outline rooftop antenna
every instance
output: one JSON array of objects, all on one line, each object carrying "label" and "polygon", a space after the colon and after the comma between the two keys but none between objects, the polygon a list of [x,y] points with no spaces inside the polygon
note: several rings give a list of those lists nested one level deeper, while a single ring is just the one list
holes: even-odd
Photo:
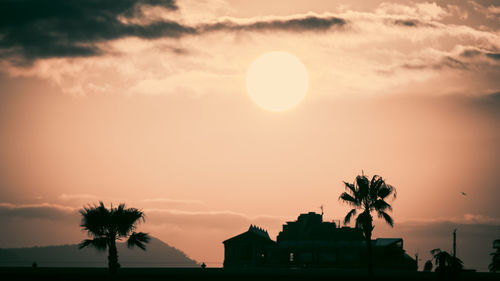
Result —
[{"label": "rooftop antenna", "polygon": [[321,214],[322,219],[323,218],[324,212],[324,206],[322,205],[320,206]]},{"label": "rooftop antenna", "polygon": [[456,233],[457,229],[454,229],[453,234],[453,257],[455,261],[456,255]]},{"label": "rooftop antenna", "polygon": [[417,249],[417,253],[416,251],[415,255],[416,262],[417,272],[419,267],[419,261],[422,259],[419,259],[419,253]]}]

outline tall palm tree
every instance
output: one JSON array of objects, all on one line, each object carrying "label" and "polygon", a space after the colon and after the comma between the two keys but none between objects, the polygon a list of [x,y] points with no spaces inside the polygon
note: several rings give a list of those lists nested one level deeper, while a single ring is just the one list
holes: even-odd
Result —
[{"label": "tall palm tree", "polygon": [[98,205],[84,207],[80,212],[82,216],[81,226],[92,239],[85,239],[79,245],[79,249],[89,246],[91,246],[101,251],[108,249],[108,265],[111,273],[116,273],[119,267],[116,240],[120,240],[128,237],[126,245],[130,248],[136,246],[145,251],[145,244],[149,242],[150,237],[147,233],[139,232],[135,232],[137,225],[145,220],[145,216],[143,212],[134,208],[126,208],[125,204],[120,204],[119,207],[107,209],[101,201]]},{"label": "tall palm tree", "polygon": [[393,228],[393,219],[386,211],[392,211],[392,207],[385,200],[392,195],[396,199],[396,191],[394,187],[386,183],[380,176],[376,175],[372,177],[371,181],[363,174],[357,176],[353,183],[344,182],[346,191],[341,194],[338,199],[353,207],[347,214],[344,219],[344,224],[348,224],[351,220],[353,216],[360,212],[356,219],[356,227],[362,230],[366,241],[368,256],[368,272],[371,277],[373,274],[373,261],[371,240],[374,227],[373,222],[372,212],[376,212],[377,216],[384,219]]},{"label": "tall palm tree", "polygon": [[455,257],[447,252],[446,251],[442,251],[439,248],[431,250],[431,253],[435,262],[436,267],[435,270],[437,272],[447,273],[460,271],[463,267],[463,263],[459,258]]},{"label": "tall palm tree", "polygon": [[489,266],[489,270],[492,272],[495,272],[500,271],[500,239],[497,239],[493,241],[493,248],[497,250],[491,254],[492,258],[492,261]]}]

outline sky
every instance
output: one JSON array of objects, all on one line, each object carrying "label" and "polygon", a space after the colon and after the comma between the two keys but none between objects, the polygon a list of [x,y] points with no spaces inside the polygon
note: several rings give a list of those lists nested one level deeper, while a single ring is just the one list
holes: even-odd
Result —
[{"label": "sky", "polygon": [[[304,1],[184,0],[68,1],[0,0],[0,221],[2,228],[0,247],[20,247],[74,243],[84,240],[78,209],[100,201],[143,209],[147,219],[140,229],[187,253],[191,257],[210,266],[223,266],[223,241],[246,230],[251,223],[267,229],[274,239],[285,222],[295,220],[300,213],[325,209],[325,220],[341,220],[350,209],[337,199],[344,190],[343,180],[352,182],[358,174],[379,175],[397,189],[398,197],[393,202],[394,229],[375,220],[374,237],[402,237],[408,255],[420,254],[422,266],[434,248],[451,251],[453,230],[457,228],[457,254],[467,267],[486,272],[494,239],[500,239],[500,129],[500,7],[497,1],[336,1],[318,0]],[[280,112],[271,112],[251,101],[245,84],[248,68],[260,55],[277,51],[290,53],[304,65],[308,75],[308,93],[296,107]]]}]

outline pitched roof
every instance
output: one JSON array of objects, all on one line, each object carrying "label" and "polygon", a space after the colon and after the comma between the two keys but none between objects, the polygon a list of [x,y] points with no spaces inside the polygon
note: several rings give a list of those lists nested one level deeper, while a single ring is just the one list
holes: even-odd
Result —
[{"label": "pitched roof", "polygon": [[268,239],[271,239],[267,231],[262,228],[258,227],[254,225],[250,225],[248,232],[252,232],[258,235]]},{"label": "pitched roof", "polygon": [[403,238],[376,238],[375,241],[374,246],[387,246],[396,243],[403,240],[401,239]]},{"label": "pitched roof", "polygon": [[228,239],[222,242],[225,244],[228,242],[237,241],[241,239],[247,239],[249,236],[258,237],[258,238],[268,242],[277,243],[271,239],[267,231],[259,227],[252,225],[251,225],[247,231]]}]

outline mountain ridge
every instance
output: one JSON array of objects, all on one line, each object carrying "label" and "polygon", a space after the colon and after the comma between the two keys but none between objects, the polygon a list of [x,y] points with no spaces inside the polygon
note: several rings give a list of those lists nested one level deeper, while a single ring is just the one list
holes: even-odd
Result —
[{"label": "mountain ridge", "polygon": [[[35,261],[38,267],[107,267],[107,251],[99,251],[93,248],[78,249],[78,244],[66,244],[64,245],[54,245],[38,247],[10,248],[0,248],[0,266],[4,267],[9,266],[31,266]],[[145,251],[138,248],[128,249],[125,242],[117,243],[119,260],[122,267],[198,267],[199,265],[195,260],[190,258],[182,251],[156,238],[152,238]]]}]

